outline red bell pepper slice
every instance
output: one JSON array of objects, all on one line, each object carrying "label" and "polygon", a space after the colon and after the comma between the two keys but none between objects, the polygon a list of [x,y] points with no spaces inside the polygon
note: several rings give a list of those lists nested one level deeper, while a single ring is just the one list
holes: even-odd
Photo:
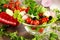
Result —
[{"label": "red bell pepper slice", "polygon": [[6,12],[1,12],[0,15],[0,23],[6,24],[9,25],[16,26],[20,23],[18,21],[11,16],[5,13]]}]

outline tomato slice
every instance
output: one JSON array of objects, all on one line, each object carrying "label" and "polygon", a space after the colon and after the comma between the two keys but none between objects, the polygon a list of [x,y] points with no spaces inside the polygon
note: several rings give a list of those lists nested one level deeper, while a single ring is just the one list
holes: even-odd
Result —
[{"label": "tomato slice", "polygon": [[39,31],[41,34],[44,30],[44,28],[40,28]]},{"label": "tomato slice", "polygon": [[4,4],[3,7],[6,8],[9,6],[6,4]]},{"label": "tomato slice", "polygon": [[20,1],[18,0],[15,2],[15,6],[20,6]]},{"label": "tomato slice", "polygon": [[34,23],[34,25],[39,25],[39,21],[37,20],[35,20]]},{"label": "tomato slice", "polygon": [[26,21],[29,25],[31,22],[31,18],[27,18]]},{"label": "tomato slice", "polygon": [[32,28],[32,30],[35,30],[37,28]]},{"label": "tomato slice", "polygon": [[30,7],[27,7],[25,10],[26,13],[29,11]]}]

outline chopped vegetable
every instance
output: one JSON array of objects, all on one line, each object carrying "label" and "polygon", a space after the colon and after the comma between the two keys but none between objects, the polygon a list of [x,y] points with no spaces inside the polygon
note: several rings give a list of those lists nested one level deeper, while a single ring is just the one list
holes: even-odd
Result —
[{"label": "chopped vegetable", "polygon": [[11,16],[13,16],[13,11],[9,9],[6,9],[6,13]]},{"label": "chopped vegetable", "polygon": [[41,4],[45,7],[50,7],[52,4],[52,0],[42,0]]},{"label": "chopped vegetable", "polygon": [[11,16],[5,13],[6,12],[1,12],[0,15],[0,23],[3,23],[8,25],[17,26],[18,25],[18,21]]},{"label": "chopped vegetable", "polygon": [[58,37],[59,36],[55,33],[50,33],[50,39],[48,40],[56,40]]},{"label": "chopped vegetable", "polygon": [[17,19],[19,23],[23,23],[24,21],[22,18],[22,17],[19,10],[15,10],[13,16],[13,17]]}]

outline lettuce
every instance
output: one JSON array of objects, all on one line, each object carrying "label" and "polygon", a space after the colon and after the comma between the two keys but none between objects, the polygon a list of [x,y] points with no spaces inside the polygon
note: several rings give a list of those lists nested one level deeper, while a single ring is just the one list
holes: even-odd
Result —
[{"label": "lettuce", "polygon": [[47,23],[50,24],[51,24],[57,21],[59,19],[57,18],[53,18]]},{"label": "lettuce", "polygon": [[60,19],[60,10],[58,9],[54,9],[53,11],[55,12],[58,19]]},{"label": "lettuce", "polygon": [[19,10],[15,10],[14,13],[13,17],[17,19],[19,23],[23,23],[24,21],[22,18],[22,17]]},{"label": "lettuce", "polygon": [[59,37],[58,36],[56,33],[52,32],[51,34],[50,32],[50,39],[48,40],[55,40]]}]

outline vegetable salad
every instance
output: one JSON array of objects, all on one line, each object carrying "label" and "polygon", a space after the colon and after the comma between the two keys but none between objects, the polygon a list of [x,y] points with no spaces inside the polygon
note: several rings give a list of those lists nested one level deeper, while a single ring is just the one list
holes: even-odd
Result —
[{"label": "vegetable salad", "polygon": [[[36,36],[33,39],[30,40],[57,40],[57,39],[60,40],[59,38],[59,35],[55,32],[56,30],[59,31],[59,29],[60,27],[57,27],[59,25],[56,22],[60,20],[60,10],[56,9],[51,10],[49,6],[51,6],[51,4],[52,3],[51,0],[44,2],[44,0],[42,0],[41,4],[39,5],[35,0],[24,0],[24,2],[22,2],[23,5],[21,5],[21,2],[18,0],[15,1],[14,0],[10,0],[8,1],[8,0],[2,0],[2,1],[0,1],[0,23],[5,24],[6,25],[7,24],[7,25],[10,25],[14,27],[17,27],[19,24],[22,24],[27,27],[26,28],[28,28],[28,31],[30,29],[30,31],[32,31],[32,32],[37,32],[35,34],[33,33],[34,36]],[[5,28],[3,28],[3,27],[0,29],[0,33],[2,36],[3,34],[10,37],[11,38],[11,40],[29,40],[22,37],[17,36],[15,33],[12,33],[11,34],[6,32],[6,34],[4,34],[4,31],[3,30],[5,30]],[[56,24],[56,25],[55,25]],[[7,35],[6,35],[7,34]]]}]

